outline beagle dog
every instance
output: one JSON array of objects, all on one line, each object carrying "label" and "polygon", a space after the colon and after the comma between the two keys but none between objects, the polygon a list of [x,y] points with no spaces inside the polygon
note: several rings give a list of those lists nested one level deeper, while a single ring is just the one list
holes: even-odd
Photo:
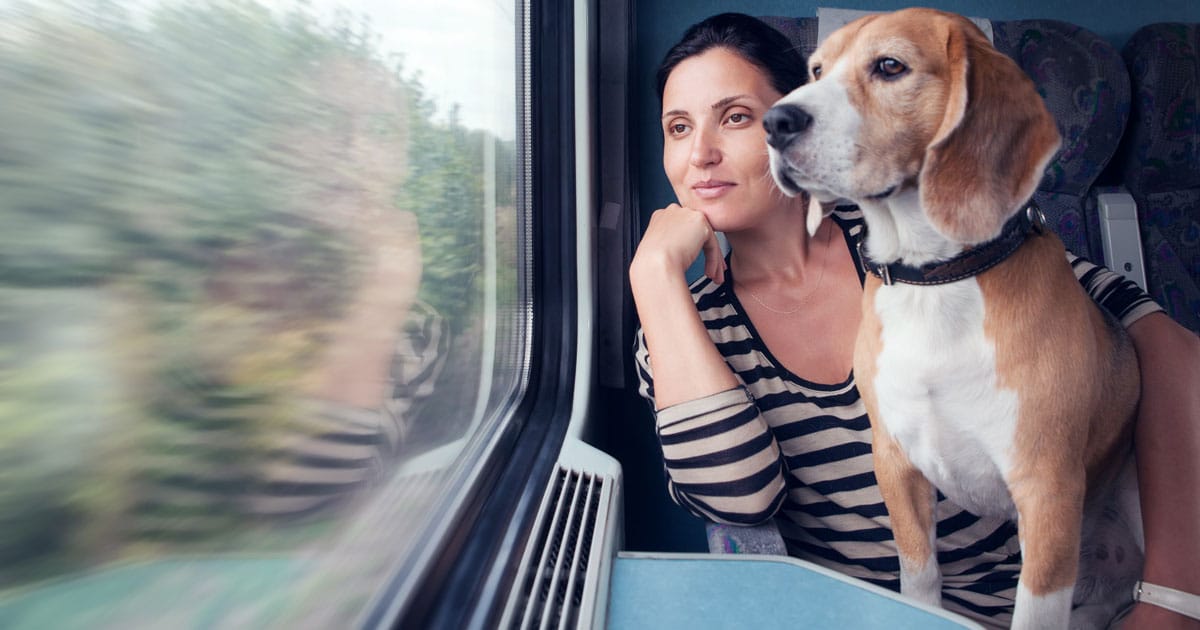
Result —
[{"label": "beagle dog", "polygon": [[936,490],[975,514],[1015,518],[1023,556],[1014,612],[1013,628],[1067,628],[1077,575],[1085,507],[1122,474],[1128,485],[1132,458],[1132,427],[1140,386],[1134,350],[1122,327],[1095,305],[1075,278],[1060,240],[1042,225],[1041,213],[1029,201],[1061,141],[1054,121],[1031,81],[1014,62],[996,50],[977,27],[961,16],[925,8],[861,18],[834,32],[809,59],[810,82],[782,98],[765,116],[772,174],[785,194],[810,193],[809,231],[833,202],[849,199],[862,209],[867,232],[860,248],[866,270],[862,323],[855,348],[854,371],[872,426],[875,471],[889,514],[900,558],[902,594],[940,606],[941,578],[936,549]]}]

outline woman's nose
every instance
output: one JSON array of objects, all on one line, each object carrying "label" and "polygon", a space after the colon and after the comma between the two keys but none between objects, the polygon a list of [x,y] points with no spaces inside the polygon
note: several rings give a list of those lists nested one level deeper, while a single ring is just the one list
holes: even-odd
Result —
[{"label": "woman's nose", "polygon": [[690,158],[690,162],[693,166],[704,167],[720,162],[721,158],[721,153],[718,144],[712,134],[708,132],[698,130],[693,134]]}]

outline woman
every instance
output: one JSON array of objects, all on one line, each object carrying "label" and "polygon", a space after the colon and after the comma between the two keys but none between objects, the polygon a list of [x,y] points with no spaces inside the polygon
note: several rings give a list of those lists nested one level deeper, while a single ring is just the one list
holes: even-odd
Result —
[{"label": "woman", "polygon": [[[775,518],[791,554],[891,588],[898,588],[898,560],[872,469],[869,424],[852,376],[852,352],[859,319],[862,281],[853,242],[863,223],[854,208],[838,210],[809,237],[804,223],[804,199],[784,197],[769,177],[762,116],[774,101],[803,82],[805,65],[782,35],[748,15],[722,14],[693,26],[667,55],[657,73],[664,139],[663,166],[679,201],[653,214],[630,268],[630,280],[641,323],[637,352],[643,395],[653,404],[673,499],[697,515],[713,521],[751,525]],[[1096,300],[1121,320],[1134,338],[1146,378],[1136,434],[1147,545],[1145,580],[1190,592],[1200,592],[1191,560],[1200,556],[1195,531],[1200,515],[1197,497],[1200,394],[1200,345],[1195,336],[1170,320],[1137,286],[1081,259],[1072,259],[1077,275]],[[1008,624],[1020,561],[1015,525],[1004,520],[979,518],[943,500],[938,505],[939,556],[943,571],[945,606],[988,623]],[[1184,627],[1191,620],[1161,608],[1139,603],[1125,627]],[[684,271],[703,250],[706,275],[688,287]],[[723,259],[713,231],[724,232],[732,249]]]}]

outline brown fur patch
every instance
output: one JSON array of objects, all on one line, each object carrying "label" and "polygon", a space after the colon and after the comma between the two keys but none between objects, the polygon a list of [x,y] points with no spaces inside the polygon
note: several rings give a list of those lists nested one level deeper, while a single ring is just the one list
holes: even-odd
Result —
[{"label": "brown fur patch", "polygon": [[1005,263],[978,277],[985,304],[985,335],[995,343],[999,386],[1019,393],[1019,413],[1012,456],[1013,469],[1007,481],[1020,517],[1020,529],[1026,557],[1021,580],[1036,595],[1073,585],[1077,568],[1081,513],[1089,485],[1095,485],[1128,449],[1139,388],[1137,365],[1131,346],[1119,326],[1114,327],[1085,293],[1066,262],[1063,245],[1055,235],[1048,233],[1032,238]]},{"label": "brown fur patch", "polygon": [[1044,169],[1061,143],[1056,124],[1029,77],[1008,57],[998,52],[972,23],[956,15],[946,50],[952,69],[951,93],[939,131],[927,151],[919,183],[924,210],[935,228],[956,241],[971,244],[987,241],[999,234],[1002,225],[1033,194],[1044,173]]}]

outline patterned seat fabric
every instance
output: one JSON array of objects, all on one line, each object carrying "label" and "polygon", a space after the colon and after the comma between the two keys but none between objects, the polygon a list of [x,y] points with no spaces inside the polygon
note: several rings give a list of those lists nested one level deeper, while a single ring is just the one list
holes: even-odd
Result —
[{"label": "patterned seat fabric", "polygon": [[1127,137],[1121,149],[1119,170],[1138,207],[1149,292],[1175,320],[1200,334],[1200,24],[1162,23],[1143,27],[1132,36],[1122,50],[1133,85],[1132,110]]},{"label": "patterned seat fabric", "polygon": [[1048,167],[1047,172],[1034,197],[1069,250],[1097,263],[1104,262],[1098,211],[1092,187],[1117,150],[1129,115],[1130,85],[1122,60],[1113,46],[1093,33],[1078,26],[1060,21],[1040,20],[993,21],[994,42],[997,49],[1015,60],[1034,82],[1056,121],[1062,138],[1062,146]]},{"label": "patterned seat fabric", "polygon": [[806,17],[802,18],[778,16],[759,16],[760,19],[785,35],[796,47],[806,61],[818,45],[818,20],[814,17]]},{"label": "patterned seat fabric", "polygon": [[[994,42],[997,49],[1011,58],[1032,78],[1058,124],[1063,141],[1034,197],[1068,248],[1076,254],[1097,262],[1103,262],[1099,220],[1091,187],[1116,152],[1129,112],[1130,87],[1124,64],[1115,48],[1092,32],[1075,25],[1053,20],[992,21]],[[807,58],[817,46],[817,18],[763,16],[763,20],[787,36]]]}]

